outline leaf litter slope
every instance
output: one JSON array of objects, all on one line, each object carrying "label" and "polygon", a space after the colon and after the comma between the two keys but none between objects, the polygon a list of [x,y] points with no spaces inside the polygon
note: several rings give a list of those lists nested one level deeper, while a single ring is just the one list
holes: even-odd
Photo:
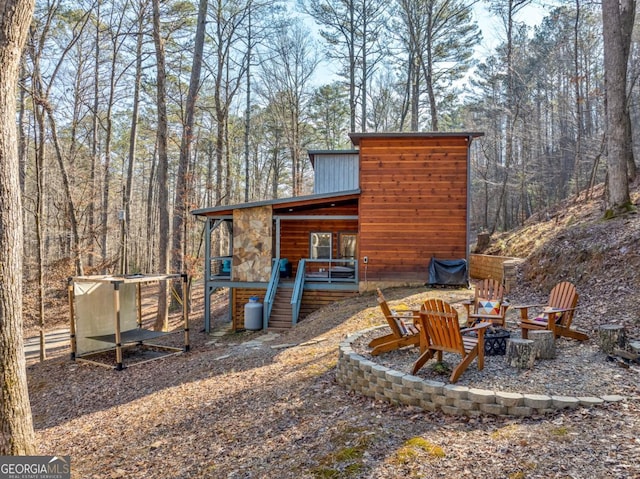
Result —
[{"label": "leaf litter slope", "polygon": [[[239,333],[216,340],[202,332],[202,294],[194,300],[191,353],[132,367],[120,372],[69,361],[66,353],[29,366],[28,373],[33,415],[41,454],[71,455],[74,478],[316,478],[493,477],[516,478],[623,478],[640,476],[640,409],[637,401],[559,412],[551,416],[525,419],[488,417],[462,418],[396,406],[351,394],[335,383],[337,345],[348,334],[383,322],[373,295],[365,295],[329,306],[305,319],[297,327],[270,342],[251,341],[263,333]],[[574,280],[580,292],[582,309],[575,322],[589,330],[602,322],[623,322],[637,337],[637,264],[638,214],[605,222],[599,219],[597,201],[590,214],[580,205],[566,207],[559,215],[498,239],[500,253],[529,257],[520,270],[521,280],[512,293],[512,301],[544,297],[558,280]],[[388,299],[413,304],[424,296],[425,288],[401,288],[388,291]],[[451,302],[471,294],[466,290],[439,290]],[[220,303],[216,325],[225,315]]]}]

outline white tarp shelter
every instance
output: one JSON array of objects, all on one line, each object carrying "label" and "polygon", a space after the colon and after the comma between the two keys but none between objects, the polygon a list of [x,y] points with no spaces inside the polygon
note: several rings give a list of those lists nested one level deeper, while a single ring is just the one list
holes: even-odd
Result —
[{"label": "white tarp shelter", "polygon": [[[82,276],[72,278],[69,285],[69,294],[71,323],[70,327],[71,335],[72,359],[80,359],[98,352],[116,349],[116,369],[123,369],[122,354],[122,347],[127,344],[141,343],[166,334],[142,328],[141,287],[142,283],[155,282],[183,278],[183,299],[187,296],[187,276],[179,274],[165,275],[149,275],[137,274],[118,276]],[[184,352],[189,350],[189,333],[187,308],[183,300],[183,313],[185,328],[185,341]],[[173,348],[165,348],[179,352],[183,350]]]}]

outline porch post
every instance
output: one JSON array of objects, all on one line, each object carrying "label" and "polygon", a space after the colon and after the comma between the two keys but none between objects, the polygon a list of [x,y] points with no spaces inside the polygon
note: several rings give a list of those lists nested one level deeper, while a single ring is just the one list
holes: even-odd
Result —
[{"label": "porch post", "polygon": [[275,234],[276,238],[276,252],[275,256],[276,258],[280,258],[281,257],[280,246],[281,246],[280,241],[281,225],[281,221],[279,216],[276,216],[276,230]]},{"label": "porch post", "polygon": [[211,307],[210,296],[211,291],[210,290],[209,284],[211,276],[211,236],[213,219],[208,217],[207,217],[204,225],[205,245],[205,265],[204,272],[205,270],[204,286],[204,313],[205,315],[204,322],[206,334],[210,332],[210,311]]}]

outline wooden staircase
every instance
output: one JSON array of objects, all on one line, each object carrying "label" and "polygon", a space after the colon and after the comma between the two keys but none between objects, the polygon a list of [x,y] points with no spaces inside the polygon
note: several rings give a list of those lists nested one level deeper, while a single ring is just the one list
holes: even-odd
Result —
[{"label": "wooden staircase", "polygon": [[273,303],[271,314],[269,319],[268,328],[270,330],[276,331],[281,330],[289,330],[292,326],[292,308],[290,303],[293,292],[293,288],[285,288],[281,285],[277,290]]}]

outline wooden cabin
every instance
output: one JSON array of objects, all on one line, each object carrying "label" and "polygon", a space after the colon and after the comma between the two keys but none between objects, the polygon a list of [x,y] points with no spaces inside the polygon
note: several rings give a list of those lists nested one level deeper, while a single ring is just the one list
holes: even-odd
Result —
[{"label": "wooden cabin", "polygon": [[424,284],[427,280],[429,263],[432,257],[442,259],[469,260],[469,158],[471,141],[482,133],[449,132],[445,133],[354,133],[349,136],[357,150],[308,152],[315,173],[314,193],[305,196],[199,209],[191,213],[205,218],[205,330],[210,330],[210,296],[218,288],[229,288],[230,316],[234,330],[244,328],[244,310],[251,296],[259,297],[263,305],[263,328],[279,329],[290,327],[311,312],[328,303],[381,286]]}]

